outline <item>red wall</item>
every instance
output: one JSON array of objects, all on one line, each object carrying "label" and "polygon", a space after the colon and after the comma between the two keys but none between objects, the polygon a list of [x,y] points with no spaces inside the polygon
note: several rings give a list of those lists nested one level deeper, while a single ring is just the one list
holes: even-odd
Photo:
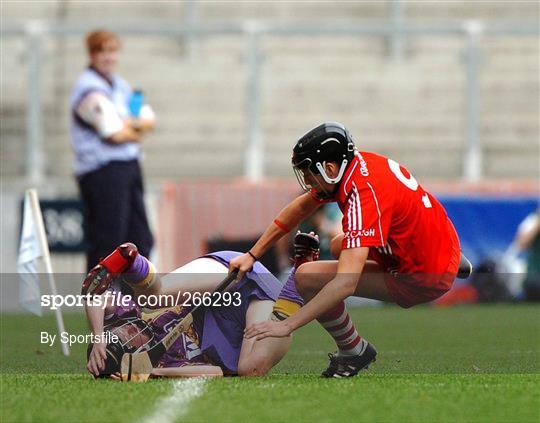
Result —
[{"label": "red wall", "polygon": [[233,239],[242,238],[254,238],[261,234],[283,207],[301,192],[296,180],[270,180],[254,184],[243,180],[225,182],[219,181],[205,181],[167,182],[163,184],[158,216],[158,241],[160,261],[159,268],[161,272],[169,271],[191,260],[204,253],[205,243],[209,237],[220,236]]}]

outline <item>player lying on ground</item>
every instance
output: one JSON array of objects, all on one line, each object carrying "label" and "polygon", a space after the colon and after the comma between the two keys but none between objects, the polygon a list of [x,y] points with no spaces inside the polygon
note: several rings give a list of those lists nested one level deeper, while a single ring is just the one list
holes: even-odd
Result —
[{"label": "player lying on ground", "polygon": [[[258,341],[243,338],[244,328],[248,325],[270,319],[283,320],[298,310],[303,303],[294,286],[294,272],[298,265],[318,258],[318,240],[314,235],[298,234],[295,238],[295,255],[293,271],[284,287],[262,264],[258,263],[234,287],[231,292],[235,300],[229,305],[206,307],[195,313],[193,325],[169,349],[153,372],[154,376],[184,377],[195,376],[216,376],[235,374],[246,376],[264,375],[283,358],[290,345],[291,337]],[[209,254],[184,265],[166,276],[160,277],[154,271],[152,263],[140,255],[133,244],[123,244],[90,272],[83,284],[83,293],[97,294],[109,290],[120,296],[120,283],[127,283],[133,290],[135,299],[126,306],[108,304],[105,309],[97,306],[86,306],[87,316],[93,334],[101,334],[107,330],[121,338],[119,343],[99,344],[90,345],[87,368],[94,376],[109,375],[118,380],[119,363],[123,353],[145,350],[160,340],[190,311],[191,307],[175,306],[151,310],[142,310],[139,304],[140,298],[151,293],[155,295],[211,292],[227,273],[230,259],[242,253],[223,251]]]},{"label": "player lying on ground", "polygon": [[[292,164],[300,184],[306,192],[287,205],[248,252],[231,260],[231,270],[240,269],[240,275],[252,267],[257,257],[261,257],[274,243],[312,213],[324,202],[336,201],[343,212],[341,246],[333,249],[340,259],[336,261],[321,261],[303,264],[296,273],[296,286],[306,303],[299,312],[280,322],[267,321],[251,325],[246,329],[246,338],[258,340],[286,336],[314,319],[318,320],[334,339],[338,348],[338,353],[330,356],[330,365],[322,376],[331,377],[354,376],[376,359],[376,351],[366,340],[360,337],[347,312],[343,301],[350,295],[392,302],[406,308],[438,298],[450,289],[458,271],[461,257],[458,236],[442,205],[418,184],[417,180],[403,167],[391,159],[372,153],[358,151],[347,129],[339,123],[327,122],[311,130],[298,141],[293,150]],[[464,273],[470,272],[470,263],[463,257]]]}]

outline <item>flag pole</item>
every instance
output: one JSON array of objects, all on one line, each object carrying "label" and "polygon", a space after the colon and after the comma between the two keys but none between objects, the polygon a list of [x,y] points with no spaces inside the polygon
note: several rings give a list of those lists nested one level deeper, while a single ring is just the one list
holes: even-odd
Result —
[{"label": "flag pole", "polygon": [[[45,265],[45,269],[49,283],[51,294],[56,296],[57,292],[47,240],[37,192],[35,189],[30,189],[26,191],[30,201],[32,211],[36,225],[37,234],[43,256],[43,258]],[[65,330],[63,319],[60,307],[57,307],[55,311],[57,326],[59,334],[60,336]],[[69,347],[66,343],[60,342],[60,343],[64,356],[69,356],[70,352]]]}]

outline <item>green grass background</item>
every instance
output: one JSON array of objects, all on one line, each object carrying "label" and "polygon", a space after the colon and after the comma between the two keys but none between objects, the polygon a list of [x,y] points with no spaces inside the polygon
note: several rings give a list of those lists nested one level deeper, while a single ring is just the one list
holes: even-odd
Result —
[{"label": "green grass background", "polygon": [[[326,353],[334,349],[332,341],[317,324],[311,324],[296,333],[291,351],[269,376],[262,378],[227,378],[211,380],[205,384],[203,395],[192,402],[182,421],[426,421],[490,421],[540,422],[540,308],[532,305],[478,305],[445,309],[426,307],[403,310],[392,306],[352,309],[351,313],[360,333],[376,346],[379,353],[377,361],[368,371],[355,378],[336,380],[321,379],[317,376],[327,365]],[[58,344],[51,348],[40,345],[40,331],[55,332],[54,315],[39,318],[28,315],[1,315],[0,328],[1,407],[0,418],[1,422],[46,421],[64,422],[81,421],[135,421],[151,413],[156,403],[171,391],[171,380],[153,380],[145,384],[124,384],[101,380],[95,381],[85,374],[85,346],[75,345],[69,358],[62,357]],[[83,315],[66,315],[66,327],[70,333],[87,333]]]}]

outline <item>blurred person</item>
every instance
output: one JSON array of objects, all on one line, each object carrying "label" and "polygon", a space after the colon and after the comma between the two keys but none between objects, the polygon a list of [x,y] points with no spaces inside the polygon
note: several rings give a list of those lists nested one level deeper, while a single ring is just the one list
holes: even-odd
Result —
[{"label": "blurred person", "polygon": [[451,290],[441,297],[436,300],[433,305],[441,307],[446,307],[462,304],[505,302],[513,300],[513,298],[508,287],[508,278],[510,275],[499,261],[489,258],[485,258],[475,265],[475,269],[464,283],[454,284]]},{"label": "blurred person", "polygon": [[[475,266],[475,270],[467,282],[454,286],[451,291],[436,301],[437,306],[448,306],[481,302],[498,302],[519,300],[532,301],[540,301],[540,208],[534,212],[529,214],[518,226],[514,240],[503,254],[484,258]],[[526,254],[526,263],[521,258],[522,252]]]},{"label": "blurred person", "polygon": [[74,172],[86,210],[85,227],[88,245],[87,256],[87,271],[95,266],[101,257],[121,243],[130,241],[136,243],[144,255],[148,255],[153,245],[153,237],[150,230],[144,203],[143,179],[139,161],[141,156],[139,141],[154,127],[155,117],[150,105],[141,104],[142,97],[140,92],[134,92],[126,81],[114,73],[117,65],[121,45],[117,35],[107,30],[97,30],[86,35],[86,47],[89,59],[89,65],[76,81],[70,97],[71,117],[71,140],[74,153]]},{"label": "blurred person", "polygon": [[[95,376],[110,376],[114,379],[120,379],[119,364],[123,353],[149,349],[155,342],[159,342],[191,309],[192,305],[174,304],[150,310],[141,308],[139,298],[150,295],[183,295],[179,298],[185,299],[185,294],[212,292],[226,274],[231,259],[242,254],[234,251],[222,251],[211,253],[196,259],[163,276],[158,276],[152,263],[138,252],[134,244],[123,244],[104,259],[89,273],[83,284],[82,292],[97,295],[109,291],[120,295],[121,284],[128,284],[133,290],[136,297],[127,304],[109,303],[106,307],[86,305],[87,316],[93,335],[100,335],[110,331],[120,337],[120,343],[97,342],[89,346],[87,369]],[[294,287],[294,270],[284,286],[260,263],[255,263],[253,269],[242,278],[231,292],[239,293],[231,304],[209,305],[194,313],[194,321],[190,327],[167,351],[153,371],[153,376],[178,377],[238,375],[245,376],[259,376],[265,374],[280,361],[289,349],[291,337],[268,339],[259,341],[243,339],[245,325],[269,319],[282,320],[295,313],[304,303]],[[316,235],[299,233],[295,236],[294,255],[295,268],[308,261],[317,260],[319,243]]]},{"label": "blurred person", "polygon": [[524,301],[540,301],[540,207],[536,211],[530,214],[522,221],[518,227],[514,243],[517,249],[527,254],[526,271],[526,275],[523,284]]},{"label": "blurred person", "polygon": [[349,377],[368,367],[376,358],[376,349],[359,335],[345,307],[344,300],[351,295],[395,303],[405,308],[434,300],[448,291],[459,272],[462,277],[470,273],[470,264],[461,254],[458,236],[442,205],[430,194],[423,189],[407,169],[390,159],[374,153],[358,151],[347,129],[340,123],[326,122],[311,130],[299,139],[293,150],[292,164],[299,182],[305,192],[286,206],[248,252],[231,260],[230,270],[239,269],[239,276],[248,270],[274,243],[327,202],[337,202],[343,214],[342,233],[333,240],[331,248],[339,260],[310,262],[299,267],[295,275],[296,286],[306,303],[297,313],[280,322],[265,321],[246,328],[246,338],[261,340],[270,337],[285,337],[314,319],[318,320],[335,341],[338,349],[337,354],[329,354],[330,365],[321,375],[325,377]]}]

